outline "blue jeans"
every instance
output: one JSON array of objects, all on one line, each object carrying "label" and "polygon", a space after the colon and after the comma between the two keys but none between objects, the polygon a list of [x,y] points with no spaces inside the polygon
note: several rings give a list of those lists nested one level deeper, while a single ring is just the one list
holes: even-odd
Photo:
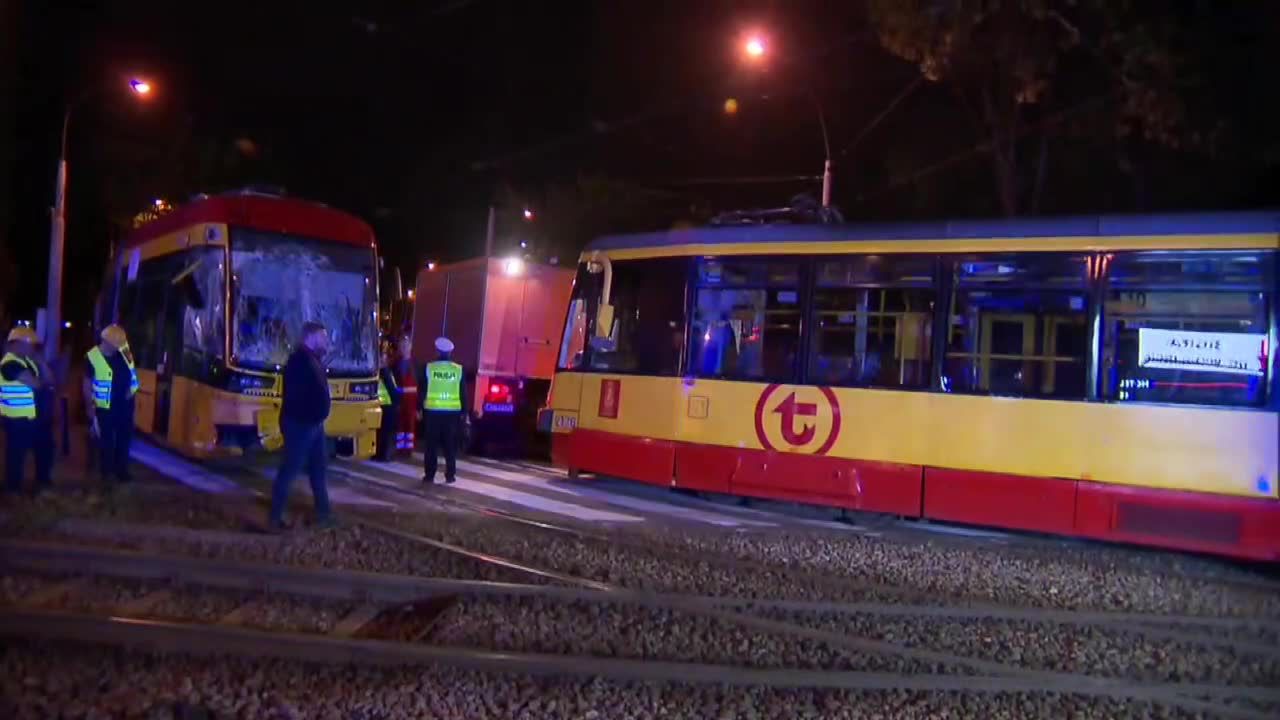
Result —
[{"label": "blue jeans", "polygon": [[327,459],[326,440],[323,423],[309,424],[281,419],[281,429],[284,440],[284,457],[273,484],[270,518],[272,525],[281,523],[293,479],[306,464],[316,512],[319,519],[328,519],[331,513],[325,476]]}]

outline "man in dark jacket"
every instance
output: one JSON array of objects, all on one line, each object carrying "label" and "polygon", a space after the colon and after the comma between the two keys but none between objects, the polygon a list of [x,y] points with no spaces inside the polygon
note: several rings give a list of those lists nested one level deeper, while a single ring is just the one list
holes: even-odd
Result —
[{"label": "man in dark jacket", "polygon": [[317,517],[317,525],[328,527],[334,524],[329,501],[325,476],[327,458],[324,425],[330,411],[329,387],[323,359],[328,350],[328,333],[322,325],[310,322],[303,325],[300,347],[289,357],[284,370],[280,426],[284,441],[284,456],[273,485],[269,524],[272,530],[285,529],[283,517],[292,481],[305,463],[307,467]]}]

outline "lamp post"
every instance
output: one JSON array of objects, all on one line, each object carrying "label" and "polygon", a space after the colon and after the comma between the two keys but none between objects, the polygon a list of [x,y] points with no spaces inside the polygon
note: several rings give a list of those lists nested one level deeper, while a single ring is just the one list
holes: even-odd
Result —
[{"label": "lamp post", "polygon": [[[825,156],[822,180],[822,208],[829,208],[831,204],[831,195],[833,176],[830,144],[824,109],[820,101],[810,88],[806,84],[806,92],[815,106],[822,135]],[[769,52],[767,39],[763,35],[757,34],[750,34],[742,41],[742,55],[749,64],[760,65],[767,59]]]},{"label": "lamp post", "polygon": [[[67,172],[68,132],[73,111],[95,93],[87,93],[68,104],[64,112],[60,140],[60,148],[56,174],[54,204],[51,223],[48,288],[46,307],[46,327],[45,348],[46,358],[52,362],[60,347],[62,282],[65,239],[65,199],[67,183]],[[148,97],[152,91],[152,86],[144,80],[132,79],[129,83],[131,91],[139,97]]]}]

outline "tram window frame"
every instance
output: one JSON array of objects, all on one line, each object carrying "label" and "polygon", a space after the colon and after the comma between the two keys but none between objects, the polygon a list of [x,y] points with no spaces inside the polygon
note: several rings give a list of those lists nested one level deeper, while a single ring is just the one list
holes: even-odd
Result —
[{"label": "tram window frame", "polygon": [[[1280,295],[1277,279],[1280,256],[1275,250],[1252,250],[1133,251],[1106,255],[1101,314],[1102,336],[1099,345],[1099,397],[1106,402],[1129,404],[1160,404],[1180,407],[1225,408],[1236,410],[1260,410],[1275,409],[1277,318],[1276,302]],[[1125,330],[1139,330],[1137,353],[1141,351],[1141,329],[1148,328],[1159,331],[1196,333],[1183,339],[1215,339],[1203,332],[1218,335],[1253,335],[1268,351],[1259,380],[1251,383],[1243,378],[1259,377],[1252,374],[1154,367],[1143,378],[1122,378],[1118,361],[1120,329],[1116,326],[1126,320],[1136,323]],[[1258,270],[1256,279],[1233,278],[1225,267],[1215,267],[1213,262],[1242,257],[1255,257]],[[1154,298],[1174,309],[1198,308],[1208,302],[1210,307],[1224,308],[1219,316],[1190,313],[1145,318]],[[1184,264],[1183,273],[1162,272],[1155,264],[1161,261]],[[1206,326],[1253,326],[1254,332],[1234,333],[1224,329],[1197,329]],[[1126,265],[1138,266],[1148,261],[1156,272],[1125,274]],[[1232,303],[1249,307],[1251,318],[1229,316]],[[1199,264],[1205,269],[1192,273],[1185,272],[1185,264]],[[1159,392],[1162,381],[1171,386],[1171,391]],[[1228,394],[1231,389],[1245,391],[1243,397]],[[1161,327],[1177,322],[1181,328]],[[1227,383],[1241,387],[1221,387]]]},{"label": "tram window frame", "polygon": [[[803,341],[806,351],[805,384],[912,391],[927,391],[932,387],[934,374],[934,339],[937,312],[941,293],[939,289],[940,263],[937,255],[916,253],[871,253],[831,256],[815,256],[811,263],[811,280],[807,306],[808,331]],[[891,361],[899,367],[897,382],[886,382],[880,377],[865,380],[853,376],[840,380],[822,376],[817,365],[825,357],[838,355],[823,350],[825,328],[823,314],[838,313],[843,327],[844,315],[852,315],[855,325],[848,326],[854,333],[854,347],[850,355],[850,373],[866,373],[866,358],[884,355],[884,348],[864,348],[862,360],[858,360],[856,324],[863,325],[882,341],[887,334],[893,340],[889,352]],[[867,291],[866,301],[870,302],[872,291],[881,291],[879,310],[822,310],[824,294]],[[901,356],[906,317],[914,312],[920,315],[918,329],[918,356],[912,360],[916,365],[914,381],[908,381],[905,361]],[[919,310],[885,308],[885,303],[890,301],[890,292],[920,294],[925,305]],[[843,263],[850,274],[844,282],[824,279],[824,270]],[[885,320],[892,320],[892,327],[886,332]],[[863,368],[856,372],[853,365]]]},{"label": "tram window frame", "polygon": [[[586,372],[661,377],[677,377],[681,375],[687,332],[686,292],[689,275],[690,258],[667,257],[612,261],[610,303],[614,311],[609,337],[587,342],[592,352],[585,353],[582,370]],[[593,327],[587,326],[587,334],[592,335]],[[669,303],[664,309],[659,300]]]},{"label": "tram window frame", "polygon": [[[944,256],[944,271],[952,282],[942,334],[942,372],[939,382],[944,393],[1069,401],[1086,401],[1090,398],[1089,379],[1097,361],[1089,319],[1096,303],[1095,284],[1091,276],[1093,255],[1085,252],[1027,252],[968,253],[960,256]],[[994,352],[992,346],[1002,339],[989,313],[979,311],[971,317],[980,324],[976,336],[965,342],[964,353],[953,350],[958,330],[969,317],[967,309],[975,299],[1005,297],[1017,304],[1019,293],[1030,306],[1025,312],[993,314],[1006,324],[1022,324],[1018,335],[1023,349],[1010,353]],[[1079,350],[1049,352],[1048,346],[1061,343],[1060,328],[1080,327]],[[997,370],[1004,364],[1021,362],[1013,377],[1021,387],[1002,386]],[[1068,389],[1059,392],[1060,367],[1078,362],[1079,378],[1072,375]],[[1069,317],[1069,322],[1045,325],[1050,317]],[[953,378],[968,376],[970,382],[959,384]],[[1059,274],[1054,271],[1073,267],[1070,273]],[[1067,312],[1057,312],[1060,302]],[[1031,378],[1022,375],[1030,370]]]},{"label": "tram window frame", "polygon": [[[702,256],[694,258],[691,269],[692,279],[686,311],[689,340],[686,374],[697,378],[744,382],[795,383],[801,379],[806,343],[809,293],[813,258],[802,256]],[[759,347],[760,359],[760,374],[736,372],[704,372],[702,350],[715,336],[700,316],[699,310],[704,294],[724,292],[759,293],[762,301],[757,314],[768,314],[770,301],[794,305],[795,329],[789,366],[784,371],[772,372],[765,359],[768,350],[762,339]],[[733,333],[736,356],[741,357],[743,346],[739,330],[732,319],[725,320],[724,315],[734,313],[732,309],[717,311],[721,319],[713,322],[719,327]],[[705,270],[712,262],[722,267],[717,280]],[[735,266],[743,273],[738,277],[726,277],[725,266]],[[783,298],[782,293],[792,293],[790,302]],[[774,271],[780,267],[787,270],[779,274]]]},{"label": "tram window frame", "polygon": [[[587,263],[580,263],[571,294],[564,320],[560,346],[557,355],[557,372],[588,372],[591,349],[591,339],[594,333],[594,325],[602,290],[602,275],[588,272]],[[570,334],[575,313],[574,305],[582,302],[583,324],[583,337],[580,350],[577,354],[577,363],[570,362],[573,358],[566,359],[571,341]]]},{"label": "tram window frame", "polygon": [[127,314],[122,309],[121,318],[130,339],[130,347],[134,355],[136,366],[141,369],[156,370],[158,362],[160,331],[159,325],[160,317],[159,312],[164,306],[171,279],[171,271],[176,254],[167,254],[139,262],[138,273],[131,284],[133,305]]}]

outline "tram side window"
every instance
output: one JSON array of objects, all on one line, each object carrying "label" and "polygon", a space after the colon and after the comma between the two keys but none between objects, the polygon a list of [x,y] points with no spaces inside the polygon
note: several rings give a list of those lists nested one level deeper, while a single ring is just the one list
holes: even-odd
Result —
[{"label": "tram side window", "polygon": [[1102,365],[1103,395],[1112,400],[1236,406],[1261,406],[1265,401],[1270,362],[1268,343],[1270,294],[1267,289],[1274,287],[1275,253],[1266,251],[1229,252],[1127,253],[1112,257],[1108,269],[1109,286],[1104,307],[1105,326]]},{"label": "tram side window", "polygon": [[1088,265],[1086,256],[1049,253],[975,256],[953,262],[955,282],[943,377],[944,391],[1082,400],[1086,395],[1088,367]]},{"label": "tram side window", "polygon": [[851,385],[881,387],[925,387],[930,381],[932,324],[936,292],[934,286],[935,262],[932,257],[910,256],[867,256],[819,262],[816,271],[808,382],[826,385]]},{"label": "tram side window", "polygon": [[700,377],[752,380],[794,381],[800,346],[801,313],[799,264],[790,261],[701,259],[698,266],[698,284],[693,325],[692,373]]},{"label": "tram side window", "polygon": [[591,369],[662,376],[674,376],[678,374],[685,333],[684,314],[684,290],[688,276],[688,260],[681,258],[613,262],[610,304],[614,307],[613,321],[608,338],[593,343],[590,361]]},{"label": "tram side window", "polygon": [[124,284],[121,297],[120,320],[129,337],[129,344],[138,367],[151,370],[156,368],[160,317],[171,276],[168,270],[170,258],[162,257],[141,262],[133,282]]}]

